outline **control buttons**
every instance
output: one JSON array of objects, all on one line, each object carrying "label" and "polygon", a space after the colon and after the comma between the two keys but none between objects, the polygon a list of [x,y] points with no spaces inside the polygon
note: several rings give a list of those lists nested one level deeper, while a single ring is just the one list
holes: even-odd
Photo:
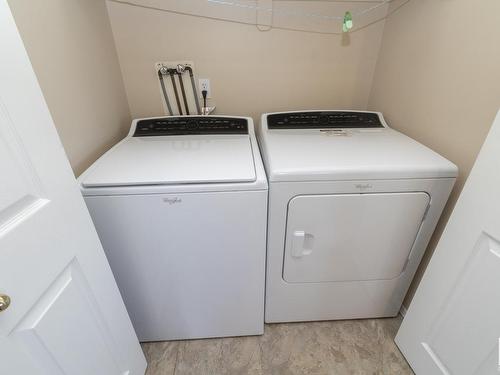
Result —
[{"label": "control buttons", "polygon": [[213,134],[248,134],[248,125],[245,119],[236,118],[214,117],[175,117],[156,119],[142,120],[138,122],[134,133],[134,137],[147,136],[190,135]]},{"label": "control buttons", "polygon": [[268,115],[268,129],[324,129],[361,128],[379,128],[383,127],[378,114],[369,112],[341,111],[325,111],[321,112],[308,112],[286,113],[279,113]]}]

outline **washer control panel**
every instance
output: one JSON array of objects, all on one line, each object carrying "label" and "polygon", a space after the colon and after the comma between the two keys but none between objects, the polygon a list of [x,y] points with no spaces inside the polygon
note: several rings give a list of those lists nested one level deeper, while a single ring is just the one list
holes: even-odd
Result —
[{"label": "washer control panel", "polygon": [[148,119],[138,121],[133,137],[154,136],[192,135],[228,134],[248,134],[248,124],[246,119],[225,117],[216,117],[208,116],[192,117],[187,116],[183,117],[171,117]]},{"label": "washer control panel", "polygon": [[379,116],[375,113],[356,111],[321,111],[316,112],[305,112],[283,113],[272,114],[267,116],[268,129],[312,129],[359,128],[383,128],[384,126],[380,120]]}]

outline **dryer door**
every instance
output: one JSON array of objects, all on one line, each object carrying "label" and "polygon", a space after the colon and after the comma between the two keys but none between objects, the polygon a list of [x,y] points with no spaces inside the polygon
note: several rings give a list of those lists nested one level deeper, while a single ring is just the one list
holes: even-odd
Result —
[{"label": "dryer door", "polygon": [[283,275],[284,280],[291,283],[348,281],[392,279],[398,277],[404,268],[419,230],[430,201],[429,195],[424,192],[402,193],[337,194],[329,195],[303,195],[295,197],[289,201],[285,247]]}]

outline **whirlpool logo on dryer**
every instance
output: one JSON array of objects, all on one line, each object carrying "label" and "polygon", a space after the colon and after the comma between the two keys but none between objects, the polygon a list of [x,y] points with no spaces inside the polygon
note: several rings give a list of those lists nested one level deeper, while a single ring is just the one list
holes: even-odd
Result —
[{"label": "whirlpool logo on dryer", "polygon": [[359,183],[361,184],[356,184],[355,187],[359,190],[364,191],[373,189],[373,185],[372,185],[368,183],[363,183],[365,184]]},{"label": "whirlpool logo on dryer", "polygon": [[177,197],[172,197],[174,198],[164,198],[162,199],[164,203],[168,203],[170,205],[178,204],[182,203],[182,199]]}]

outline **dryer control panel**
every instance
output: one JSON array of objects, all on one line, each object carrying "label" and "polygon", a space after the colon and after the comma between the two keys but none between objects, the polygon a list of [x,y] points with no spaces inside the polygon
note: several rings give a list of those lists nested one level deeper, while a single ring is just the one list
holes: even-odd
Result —
[{"label": "dryer control panel", "polygon": [[268,129],[321,129],[356,128],[383,128],[384,126],[380,120],[379,116],[375,113],[355,111],[320,111],[316,112],[304,112],[282,113],[272,114],[267,117]]},{"label": "dryer control panel", "polygon": [[225,117],[199,116],[190,117],[185,115],[184,117],[171,117],[148,119],[138,121],[133,137],[154,136],[192,135],[228,134],[248,134],[248,124],[246,119]]}]

